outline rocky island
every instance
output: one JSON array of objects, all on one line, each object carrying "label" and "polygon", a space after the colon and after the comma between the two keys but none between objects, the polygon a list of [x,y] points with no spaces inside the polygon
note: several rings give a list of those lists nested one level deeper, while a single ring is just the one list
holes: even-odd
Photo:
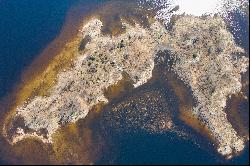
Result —
[{"label": "rocky island", "polygon": [[[219,16],[208,16],[200,17],[183,15],[174,18],[171,27],[166,28],[164,24],[156,20],[149,20],[149,26],[145,27],[137,23],[133,25],[129,24],[126,20],[122,20],[122,25],[126,29],[124,33],[114,36],[102,33],[103,22],[97,18],[92,18],[86,22],[80,31],[80,37],[78,42],[73,43],[75,49],[74,56],[68,59],[68,65],[57,74],[52,86],[48,88],[48,93],[41,95],[34,92],[32,96],[17,105],[6,119],[3,131],[4,135],[7,139],[13,145],[26,138],[36,138],[46,143],[53,144],[53,134],[63,125],[76,122],[80,119],[85,118],[91,109],[96,105],[102,103],[108,103],[109,101],[104,92],[109,87],[116,84],[123,79],[125,75],[131,79],[135,88],[139,87],[147,82],[152,76],[152,72],[155,66],[154,61],[159,51],[169,51],[171,56],[165,59],[162,59],[172,72],[189,87],[196,102],[192,109],[186,110],[210,131],[211,135],[219,153],[229,158],[238,153],[244,149],[245,143],[248,139],[239,135],[235,130],[227,119],[227,115],[225,111],[226,103],[228,97],[241,91],[241,74],[247,71],[249,65],[248,60],[243,54],[244,50],[237,46],[231,33],[228,31],[224,22]],[[169,130],[172,126],[172,121],[168,116],[165,123],[161,121],[161,124],[168,124],[162,128]],[[33,90],[40,87],[44,80],[37,84]],[[48,69],[44,76],[49,75],[51,71]]]}]

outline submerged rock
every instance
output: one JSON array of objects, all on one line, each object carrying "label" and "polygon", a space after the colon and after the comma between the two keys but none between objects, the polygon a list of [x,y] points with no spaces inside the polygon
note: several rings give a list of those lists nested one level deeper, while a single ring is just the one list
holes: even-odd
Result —
[{"label": "submerged rock", "polygon": [[115,130],[115,134],[136,133],[140,131],[144,131],[150,133],[157,133],[170,132],[175,130],[175,125],[173,121],[174,113],[178,108],[178,100],[174,97],[173,92],[169,91],[165,89],[154,89],[147,91],[140,91],[127,98],[122,101],[112,105],[104,110],[102,116],[102,122],[105,131],[110,131],[113,133]]}]

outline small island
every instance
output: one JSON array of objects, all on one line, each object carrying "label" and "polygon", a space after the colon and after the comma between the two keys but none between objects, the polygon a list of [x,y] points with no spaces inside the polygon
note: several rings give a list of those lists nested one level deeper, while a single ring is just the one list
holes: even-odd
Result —
[{"label": "small island", "polygon": [[[149,26],[145,27],[138,23],[132,25],[125,19],[121,20],[124,32],[115,36],[102,33],[103,23],[100,19],[93,17],[86,21],[75,40],[67,44],[60,54],[55,57],[44,71],[20,90],[16,105],[12,109],[6,117],[3,132],[7,140],[13,145],[27,138],[32,138],[40,140],[46,144],[54,144],[54,135],[63,125],[75,123],[80,119],[84,119],[95,106],[109,103],[109,99],[105,95],[105,91],[110,87],[116,85],[126,77],[130,79],[134,88],[138,88],[152,78],[152,73],[155,67],[155,60],[160,52],[168,51],[169,56],[158,58],[167,66],[168,70],[172,72],[191,90],[195,103],[191,109],[185,109],[181,111],[183,121],[193,127],[192,122],[185,119],[191,117],[199,121],[200,125],[208,130],[211,140],[216,146],[218,153],[228,158],[232,157],[243,150],[248,139],[239,135],[228,120],[225,110],[227,99],[232,95],[240,92],[242,87],[241,80],[241,74],[246,72],[249,65],[247,57],[243,56],[244,50],[237,46],[232,35],[227,29],[223,20],[218,16],[209,16],[201,17],[182,15],[173,18],[171,27],[166,28],[164,24],[154,19],[148,19]],[[174,126],[169,116],[166,122],[162,122],[164,130],[169,130]]]}]

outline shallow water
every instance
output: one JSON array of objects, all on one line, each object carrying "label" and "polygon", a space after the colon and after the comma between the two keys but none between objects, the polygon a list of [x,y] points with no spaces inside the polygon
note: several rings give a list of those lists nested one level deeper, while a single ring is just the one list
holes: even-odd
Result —
[{"label": "shallow water", "polygon": [[[123,6],[126,2],[110,1],[106,4],[102,1],[77,1],[57,0],[53,2],[49,0],[43,1],[33,1],[29,0],[21,1],[14,0],[4,2],[0,0],[0,34],[2,41],[6,41],[0,43],[0,97],[10,93],[15,84],[20,81],[22,71],[25,71],[28,66],[33,63],[33,67],[28,68],[33,69],[36,64],[41,64],[34,70],[39,70],[48,62],[51,57],[56,54],[71,37],[77,33],[77,27],[81,21],[80,20],[88,13],[93,11],[103,16],[102,19],[107,21],[105,32],[115,34],[120,32],[119,24],[117,22],[118,14],[140,18],[143,17],[137,13],[127,13],[125,9],[130,9]],[[137,133],[128,133],[120,135],[106,135],[102,133],[99,120],[103,117],[98,115],[93,117],[89,116],[84,120],[78,123],[76,129],[80,138],[85,141],[76,141],[76,145],[82,147],[87,144],[90,148],[104,148],[100,152],[90,154],[89,158],[93,159],[94,163],[103,164],[111,163],[114,164],[246,164],[250,161],[248,157],[249,151],[249,147],[239,156],[230,161],[226,161],[216,154],[213,149],[205,148],[208,146],[205,138],[199,136],[195,131],[190,128],[186,127],[185,131],[190,132],[195,138],[191,141],[187,139],[171,133],[152,134],[141,131]],[[1,149],[0,154],[5,153],[3,149],[9,151],[3,162],[0,157],[0,164],[9,163],[25,162],[34,163],[41,162],[46,163],[48,158],[49,148],[41,149],[40,143],[33,141],[27,143],[28,147],[35,150],[25,151],[21,145],[15,148],[13,153],[11,147]],[[158,82],[146,85],[136,90],[131,92],[130,96],[137,97],[141,90],[158,88],[162,85]],[[111,104],[116,104],[125,99],[127,94],[122,94]],[[62,130],[67,134],[72,134],[75,140],[75,136],[69,126]],[[31,159],[34,155],[35,151],[43,156],[37,161]],[[79,155],[84,155],[91,150],[80,149]],[[104,3],[104,9],[95,11],[94,9],[100,7]],[[24,151],[24,157],[17,156]],[[243,34],[247,28],[243,22],[244,26]],[[95,136],[101,137],[101,141],[95,138]],[[64,136],[65,140],[72,137]],[[33,60],[40,56],[40,60]],[[91,156],[98,155],[97,159]],[[30,71],[24,75],[29,76]],[[248,40],[245,37],[243,43]],[[107,144],[103,147],[102,143]],[[14,156],[9,156],[13,154],[17,154]],[[88,122],[91,124],[89,128]],[[91,9],[89,6],[91,2]],[[244,44],[245,48],[248,46]],[[91,121],[93,119],[98,121]],[[129,90],[129,88],[123,91]],[[66,141],[64,143],[70,143]],[[205,139],[202,141],[198,140]]]}]

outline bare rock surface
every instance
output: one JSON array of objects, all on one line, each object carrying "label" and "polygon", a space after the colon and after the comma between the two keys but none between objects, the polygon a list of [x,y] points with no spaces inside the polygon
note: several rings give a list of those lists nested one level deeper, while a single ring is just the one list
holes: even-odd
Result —
[{"label": "bare rock surface", "polygon": [[248,60],[249,59],[239,54],[244,52],[244,50],[236,45],[232,35],[227,31],[225,23],[218,17],[207,17],[206,20],[191,16],[187,16],[177,20],[171,32],[171,40],[170,44],[171,50],[175,59],[175,63],[172,70],[190,87],[197,102],[192,111],[210,130],[218,143],[218,152],[230,158],[232,153],[242,151],[244,147],[244,142],[243,138],[239,137],[227,119],[227,115],[225,110],[227,98],[231,95],[241,91],[241,73],[246,72],[249,64]]},{"label": "bare rock surface", "polygon": [[[86,116],[93,106],[101,102],[107,103],[108,99],[104,95],[104,90],[121,80],[124,72],[134,81],[134,87],[137,87],[147,82],[152,76],[152,71],[154,67],[154,59],[158,51],[163,50],[169,50],[174,61],[170,69],[192,89],[193,95],[197,102],[192,111],[193,115],[206,125],[211,132],[217,143],[219,153],[228,157],[243,150],[245,140],[239,136],[227,119],[225,109],[227,98],[231,95],[240,92],[241,88],[241,73],[247,72],[248,63],[248,59],[240,54],[245,51],[236,45],[232,35],[226,28],[225,24],[220,17],[208,17],[180,16],[175,22],[171,30],[166,30],[164,26],[157,21],[151,24],[149,28],[144,28],[137,24],[133,26],[123,23],[126,28],[126,32],[118,36],[110,36],[101,34],[102,23],[99,19],[93,19],[85,24],[81,31],[83,39],[88,38],[88,42],[84,44],[84,52],[79,52],[71,68],[63,71],[58,74],[56,85],[51,90],[51,95],[45,97],[37,96],[16,108],[16,114],[13,120],[13,124],[16,118],[20,117],[24,119],[25,128],[13,125],[11,129],[4,129],[11,130],[13,134],[9,135],[7,131],[7,136],[13,144],[27,137],[36,137],[46,143],[53,143],[52,134],[62,125],[69,123],[73,123]],[[47,130],[40,135],[41,130]],[[167,121],[172,122],[169,118]]]},{"label": "bare rock surface", "polygon": [[[37,137],[47,143],[53,143],[52,135],[61,125],[76,122],[78,119],[86,117],[90,109],[95,105],[101,102],[107,103],[108,101],[104,95],[104,90],[120,81],[124,72],[128,74],[134,82],[134,86],[137,87],[145,83],[152,75],[152,71],[154,67],[154,56],[162,47],[167,41],[168,36],[163,26],[157,22],[153,23],[149,29],[145,29],[137,24],[133,27],[127,24],[123,24],[127,29],[126,33],[116,37],[106,36],[101,33],[102,23],[99,19],[93,19],[84,26],[81,31],[83,40],[87,35],[90,40],[90,42],[86,44],[84,55],[80,53],[74,61],[74,66],[71,68],[62,72],[58,75],[57,83],[51,90],[51,96],[45,97],[36,96],[34,99],[18,107],[16,113],[16,117],[23,117],[25,124],[32,132],[25,133],[25,131],[21,127],[16,128],[16,133],[13,135],[12,142],[15,143],[28,136],[32,136]],[[46,136],[39,136],[37,132],[42,129],[48,130]]]}]

